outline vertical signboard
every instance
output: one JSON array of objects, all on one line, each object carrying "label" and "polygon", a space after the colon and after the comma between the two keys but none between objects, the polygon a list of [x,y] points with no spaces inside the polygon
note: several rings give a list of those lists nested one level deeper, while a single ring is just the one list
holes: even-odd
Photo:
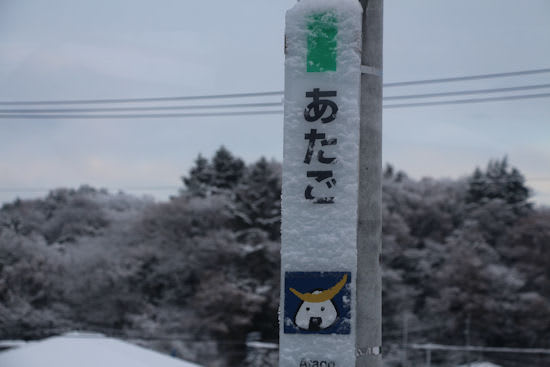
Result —
[{"label": "vertical signboard", "polygon": [[356,247],[357,231],[361,45],[362,8],[357,0],[300,0],[286,15],[285,62],[284,162],[283,167],[281,308],[280,315],[280,367],[355,367],[355,339],[357,251]]}]

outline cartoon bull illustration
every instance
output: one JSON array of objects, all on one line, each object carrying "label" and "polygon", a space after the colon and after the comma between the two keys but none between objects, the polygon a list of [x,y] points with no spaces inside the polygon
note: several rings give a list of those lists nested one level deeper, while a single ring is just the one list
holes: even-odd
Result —
[{"label": "cartoon bull illustration", "polygon": [[346,273],[341,280],[331,288],[324,290],[317,290],[310,293],[302,293],[293,288],[288,289],[301,300],[303,301],[296,314],[294,320],[295,325],[304,330],[311,331],[317,331],[328,328],[335,323],[338,317],[338,312],[332,300],[341,290],[346,284],[348,277]]}]

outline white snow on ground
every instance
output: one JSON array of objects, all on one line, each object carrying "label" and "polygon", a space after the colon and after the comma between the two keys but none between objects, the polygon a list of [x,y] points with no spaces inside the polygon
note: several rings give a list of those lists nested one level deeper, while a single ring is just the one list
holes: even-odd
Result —
[{"label": "white snow on ground", "polygon": [[23,346],[0,353],[0,366],[5,367],[200,367],[199,365],[181,360],[150,350],[115,339],[96,334],[69,333],[61,336],[48,338],[38,342],[28,343]]},{"label": "white snow on ground", "polygon": [[501,367],[501,366],[494,364],[490,362],[474,362],[472,363],[459,366],[457,367]]},{"label": "white snow on ground", "polygon": [[18,347],[25,345],[26,343],[25,341],[17,340],[0,340],[0,349],[5,349],[9,348]]}]

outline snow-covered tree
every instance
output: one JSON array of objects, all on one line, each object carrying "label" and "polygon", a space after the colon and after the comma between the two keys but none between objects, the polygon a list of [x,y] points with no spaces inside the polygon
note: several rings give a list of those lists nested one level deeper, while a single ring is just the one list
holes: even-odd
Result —
[{"label": "snow-covered tree", "polygon": [[[88,187],[55,190],[43,199],[19,200],[0,208],[0,337],[34,338],[78,328],[146,339],[145,344],[216,367],[253,363],[251,356],[244,362],[246,337],[252,332],[264,339],[276,340],[278,334],[277,313],[280,283],[280,239],[279,235],[281,172],[280,163],[263,159],[248,165],[222,147],[211,160],[200,156],[184,180],[185,188],[181,195],[159,203],[121,193],[114,194]],[[390,166],[385,170],[383,186],[383,319],[385,344],[399,343],[405,317],[409,321],[409,342],[425,342],[463,344],[466,320],[470,317],[472,344],[550,347],[550,250],[550,212],[530,206],[522,174],[504,160],[491,162],[485,170],[476,170],[470,178],[454,180],[424,178],[417,181]],[[398,367],[401,359],[395,354],[385,359],[389,367]]]},{"label": "snow-covered tree", "polygon": [[191,168],[188,176],[181,177],[186,189],[184,192],[192,195],[205,197],[212,194],[223,193],[229,191],[238,185],[245,173],[246,165],[241,159],[234,157],[232,153],[223,146],[216,151],[211,161],[210,161],[199,155],[195,161],[195,166]]},{"label": "snow-covered tree", "polygon": [[530,191],[525,185],[525,179],[518,169],[509,167],[508,160],[505,156],[502,160],[490,160],[485,171],[481,171],[478,167],[468,181],[468,187],[466,201],[470,203],[482,203],[494,199],[501,199],[509,204],[513,204],[517,206],[528,206],[527,201],[530,195]]},{"label": "snow-covered tree", "polygon": [[223,146],[215,153],[212,159],[212,166],[214,173],[213,182],[213,186],[220,189],[232,189],[239,183],[244,176],[246,167],[243,161],[239,158],[234,157],[232,153]]},{"label": "snow-covered tree", "polygon": [[208,195],[213,185],[213,181],[214,173],[212,168],[210,164],[206,158],[199,154],[195,161],[195,166],[191,168],[188,176],[182,177],[182,180],[188,192],[193,195],[198,196],[204,197]]},{"label": "snow-covered tree", "polygon": [[261,158],[260,160],[249,167],[246,174],[236,188],[235,202],[232,211],[236,218],[236,229],[240,231],[244,231],[248,233],[260,230],[265,232],[270,240],[276,240],[280,238],[281,182],[281,165],[275,162],[268,162],[265,158]]}]

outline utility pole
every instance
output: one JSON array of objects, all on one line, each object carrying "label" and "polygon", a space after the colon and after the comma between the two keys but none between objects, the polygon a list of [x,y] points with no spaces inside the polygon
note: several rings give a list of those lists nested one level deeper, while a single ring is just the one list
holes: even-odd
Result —
[{"label": "utility pole", "polygon": [[361,84],[359,170],[359,194],[357,250],[358,254],[357,265],[357,312],[356,367],[381,367],[382,323],[382,291],[380,261],[382,221],[381,214],[381,188],[382,166],[381,152],[382,136],[382,75],[383,59],[382,55],[383,13],[383,0],[360,0],[363,7]]}]

